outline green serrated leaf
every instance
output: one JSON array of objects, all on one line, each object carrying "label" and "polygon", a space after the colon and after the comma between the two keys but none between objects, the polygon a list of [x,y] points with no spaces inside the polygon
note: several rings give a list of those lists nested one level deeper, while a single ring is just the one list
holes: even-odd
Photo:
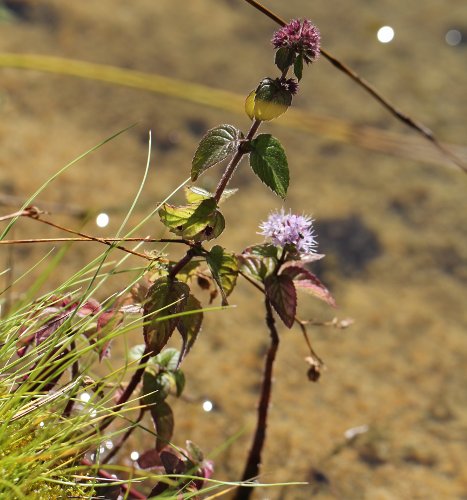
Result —
[{"label": "green serrated leaf", "polygon": [[156,450],[161,451],[170,441],[172,437],[174,428],[174,418],[172,410],[165,400],[164,402],[158,404],[150,407],[151,414],[155,427],[157,435],[156,444]]},{"label": "green serrated leaf", "polygon": [[227,252],[220,246],[216,245],[211,250],[206,258],[207,263],[214,279],[218,285],[222,296],[222,305],[227,305],[226,297],[233,291],[236,283],[238,272],[238,262],[235,254]]},{"label": "green serrated leaf", "polygon": [[195,181],[204,171],[218,163],[234,153],[238,147],[238,141],[242,138],[242,134],[236,127],[229,125],[222,125],[208,131],[201,141],[195,153],[192,163],[191,176],[191,180]]},{"label": "green serrated leaf", "polygon": [[290,67],[294,63],[295,50],[287,47],[282,47],[277,50],[275,57],[275,63],[278,68],[282,71],[284,71]]},{"label": "green serrated leaf", "polygon": [[293,280],[288,275],[270,275],[265,281],[265,288],[266,294],[277,313],[287,327],[290,328],[293,326],[297,305],[297,296]]},{"label": "green serrated leaf", "polygon": [[148,316],[148,320],[143,327],[143,333],[146,346],[156,355],[160,353],[162,349],[166,344],[179,321],[180,317],[164,319],[162,317],[182,312],[184,309],[190,293],[189,286],[176,280],[171,280],[167,277],[161,277],[153,283],[153,285],[148,290],[144,306],[144,317]]},{"label": "green serrated leaf", "polygon": [[194,344],[201,329],[203,318],[202,308],[201,304],[197,298],[190,294],[186,306],[185,311],[197,311],[190,314],[185,315],[181,317],[177,327],[182,337],[183,341],[181,352],[181,359],[184,359]]},{"label": "green serrated leaf", "polygon": [[297,78],[298,82],[302,79],[303,71],[303,57],[302,55],[298,55],[294,63],[294,73]]},{"label": "green serrated leaf", "polygon": [[180,236],[185,239],[196,241],[210,240],[219,236],[223,231],[225,227],[225,221],[223,216],[217,209],[217,204],[214,198],[205,199],[200,202],[182,206],[175,206],[165,203],[158,212],[162,223],[170,229],[170,231]]},{"label": "green serrated leaf", "polygon": [[284,199],[286,195],[289,183],[289,172],[287,158],[284,149],[278,140],[269,134],[261,134],[251,142],[253,149],[250,155],[250,164],[254,172],[264,184],[265,184],[274,192]]}]

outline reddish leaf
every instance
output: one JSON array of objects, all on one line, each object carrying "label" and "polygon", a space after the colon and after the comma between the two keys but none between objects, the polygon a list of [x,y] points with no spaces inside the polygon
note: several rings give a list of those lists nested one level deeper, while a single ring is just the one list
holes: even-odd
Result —
[{"label": "reddish leaf", "polygon": [[280,276],[287,276],[293,279],[296,288],[304,291],[334,307],[336,307],[336,303],[330,292],[324,285],[315,275],[305,268],[300,266],[289,266],[282,270]]},{"label": "reddish leaf", "polygon": [[265,279],[265,288],[266,294],[274,308],[286,326],[290,329],[293,325],[296,312],[297,302],[296,292],[293,280],[290,276],[284,274],[282,275],[271,275]]},{"label": "reddish leaf", "polygon": [[154,449],[149,449],[141,454],[137,461],[138,465],[143,469],[148,469],[161,466],[161,461],[159,456],[159,452]]},{"label": "reddish leaf", "polygon": [[96,300],[92,298],[90,298],[82,305],[79,308],[76,314],[80,317],[84,317],[90,315],[94,315],[98,313],[101,309],[101,307],[100,303]]}]

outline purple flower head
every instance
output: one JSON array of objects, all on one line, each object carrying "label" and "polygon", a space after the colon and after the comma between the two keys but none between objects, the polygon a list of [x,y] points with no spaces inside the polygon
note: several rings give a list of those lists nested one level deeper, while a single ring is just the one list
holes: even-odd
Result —
[{"label": "purple flower head", "polygon": [[297,54],[301,54],[306,62],[310,63],[318,59],[320,52],[320,33],[317,27],[310,21],[306,19],[302,21],[295,19],[277,31],[275,33],[272,39],[272,43],[276,49],[284,47],[294,50]]},{"label": "purple flower head", "polygon": [[286,91],[290,92],[290,94],[295,95],[298,91],[299,85],[297,81],[295,79],[291,78],[285,79],[287,78],[278,78],[276,80],[280,86],[280,87]]},{"label": "purple flower head", "polygon": [[285,213],[283,207],[280,211],[272,212],[266,220],[260,224],[261,232],[259,234],[271,239],[273,245],[281,247],[288,245],[294,245],[297,251],[303,254],[315,253],[317,244],[312,225],[312,219],[303,215],[302,216],[293,214],[289,210],[289,213]]}]

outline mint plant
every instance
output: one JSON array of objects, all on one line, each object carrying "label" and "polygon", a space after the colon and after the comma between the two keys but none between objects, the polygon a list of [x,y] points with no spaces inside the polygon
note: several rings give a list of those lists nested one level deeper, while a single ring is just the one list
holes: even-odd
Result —
[{"label": "mint plant", "polygon": [[[279,344],[277,318],[288,328],[297,325],[303,333],[309,350],[308,378],[315,382],[319,377],[322,363],[311,347],[304,322],[297,318],[297,291],[303,291],[334,307],[334,300],[330,292],[308,267],[323,256],[316,253],[317,241],[311,217],[291,213],[282,208],[272,212],[266,221],[260,224],[258,233],[266,241],[247,247],[240,255],[212,242],[222,234],[227,225],[220,206],[237,192],[227,188],[243,158],[247,159],[254,175],[281,199],[286,198],[290,177],[286,152],[278,139],[267,133],[258,133],[263,123],[278,117],[287,111],[298,91],[305,67],[316,61],[320,52],[319,30],[308,20],[294,20],[274,33],[272,41],[279,76],[263,78],[245,100],[245,111],[253,123],[245,133],[233,125],[223,124],[208,131],[197,147],[191,166],[191,184],[185,188],[186,201],[182,206],[164,202],[157,211],[160,221],[175,237],[162,239],[140,239],[146,241],[172,243],[187,247],[184,256],[176,262],[161,253],[145,254],[128,249],[121,244],[136,238],[105,239],[93,237],[57,225],[43,218],[43,212],[31,206],[4,218],[6,220],[24,216],[72,233],[84,240],[100,242],[149,261],[140,282],[132,284],[114,300],[100,302],[85,294],[81,296],[63,291],[41,299],[36,307],[24,312],[17,334],[17,356],[27,369],[23,377],[13,376],[16,394],[54,393],[64,372],[70,372],[73,383],[58,393],[69,395],[60,415],[69,420],[77,410],[77,396],[84,383],[100,398],[105,391],[105,382],[85,379],[86,367],[79,353],[94,351],[100,362],[109,355],[110,340],[135,316],[142,320],[142,343],[134,346],[128,356],[138,366],[127,384],[114,393],[114,403],[106,398],[107,410],[89,426],[79,431],[88,437],[86,450],[105,436],[108,428],[136,396],[140,402],[138,418],[122,435],[112,450],[105,456],[98,445],[92,457],[98,467],[113,461],[145,415],[150,415],[155,429],[155,442],[140,454],[138,463],[143,470],[157,468],[178,481],[158,480],[152,487],[149,497],[176,495],[195,496],[212,474],[213,465],[194,443],[187,442],[185,449],[171,446],[175,424],[169,398],[182,396],[185,384],[182,363],[196,343],[203,321],[203,306],[195,295],[193,283],[210,291],[211,302],[219,294],[222,307],[227,305],[239,279],[244,279],[264,295],[265,319],[271,342],[266,357],[258,410],[257,426],[236,499],[247,499],[260,472],[261,456],[265,441],[274,361]],[[207,170],[224,164],[215,192],[209,192],[194,184]],[[181,336],[181,348],[176,349],[166,346],[176,330]],[[116,485],[104,495],[116,499],[122,490]],[[93,465],[81,449],[77,454],[83,466]],[[108,472],[99,468],[97,476],[109,480]],[[134,498],[144,498],[142,494],[126,488]],[[104,486],[94,485],[102,494]]]}]

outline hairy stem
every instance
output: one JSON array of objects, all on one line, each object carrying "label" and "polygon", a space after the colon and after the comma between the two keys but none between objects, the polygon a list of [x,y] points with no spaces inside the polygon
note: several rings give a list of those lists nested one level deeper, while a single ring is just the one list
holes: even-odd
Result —
[{"label": "hairy stem", "polygon": [[[271,343],[266,358],[260,399],[259,403],[256,429],[252,445],[247,460],[242,478],[242,481],[248,481],[258,477],[261,464],[261,457],[266,435],[268,413],[271,393],[273,373],[273,366],[279,344],[279,337],[277,331],[270,302],[267,297],[265,301],[266,309],[266,322],[270,333]],[[235,496],[235,500],[248,500],[253,490],[251,487],[240,487]]]},{"label": "hairy stem", "polygon": [[[232,158],[218,184],[214,197],[217,203],[218,203],[228,183],[232,177],[241,159],[246,152],[242,148],[240,144],[235,155]],[[246,140],[248,141],[252,139],[256,133],[258,129],[261,124],[261,120],[255,120],[252,125],[247,135]]]}]

